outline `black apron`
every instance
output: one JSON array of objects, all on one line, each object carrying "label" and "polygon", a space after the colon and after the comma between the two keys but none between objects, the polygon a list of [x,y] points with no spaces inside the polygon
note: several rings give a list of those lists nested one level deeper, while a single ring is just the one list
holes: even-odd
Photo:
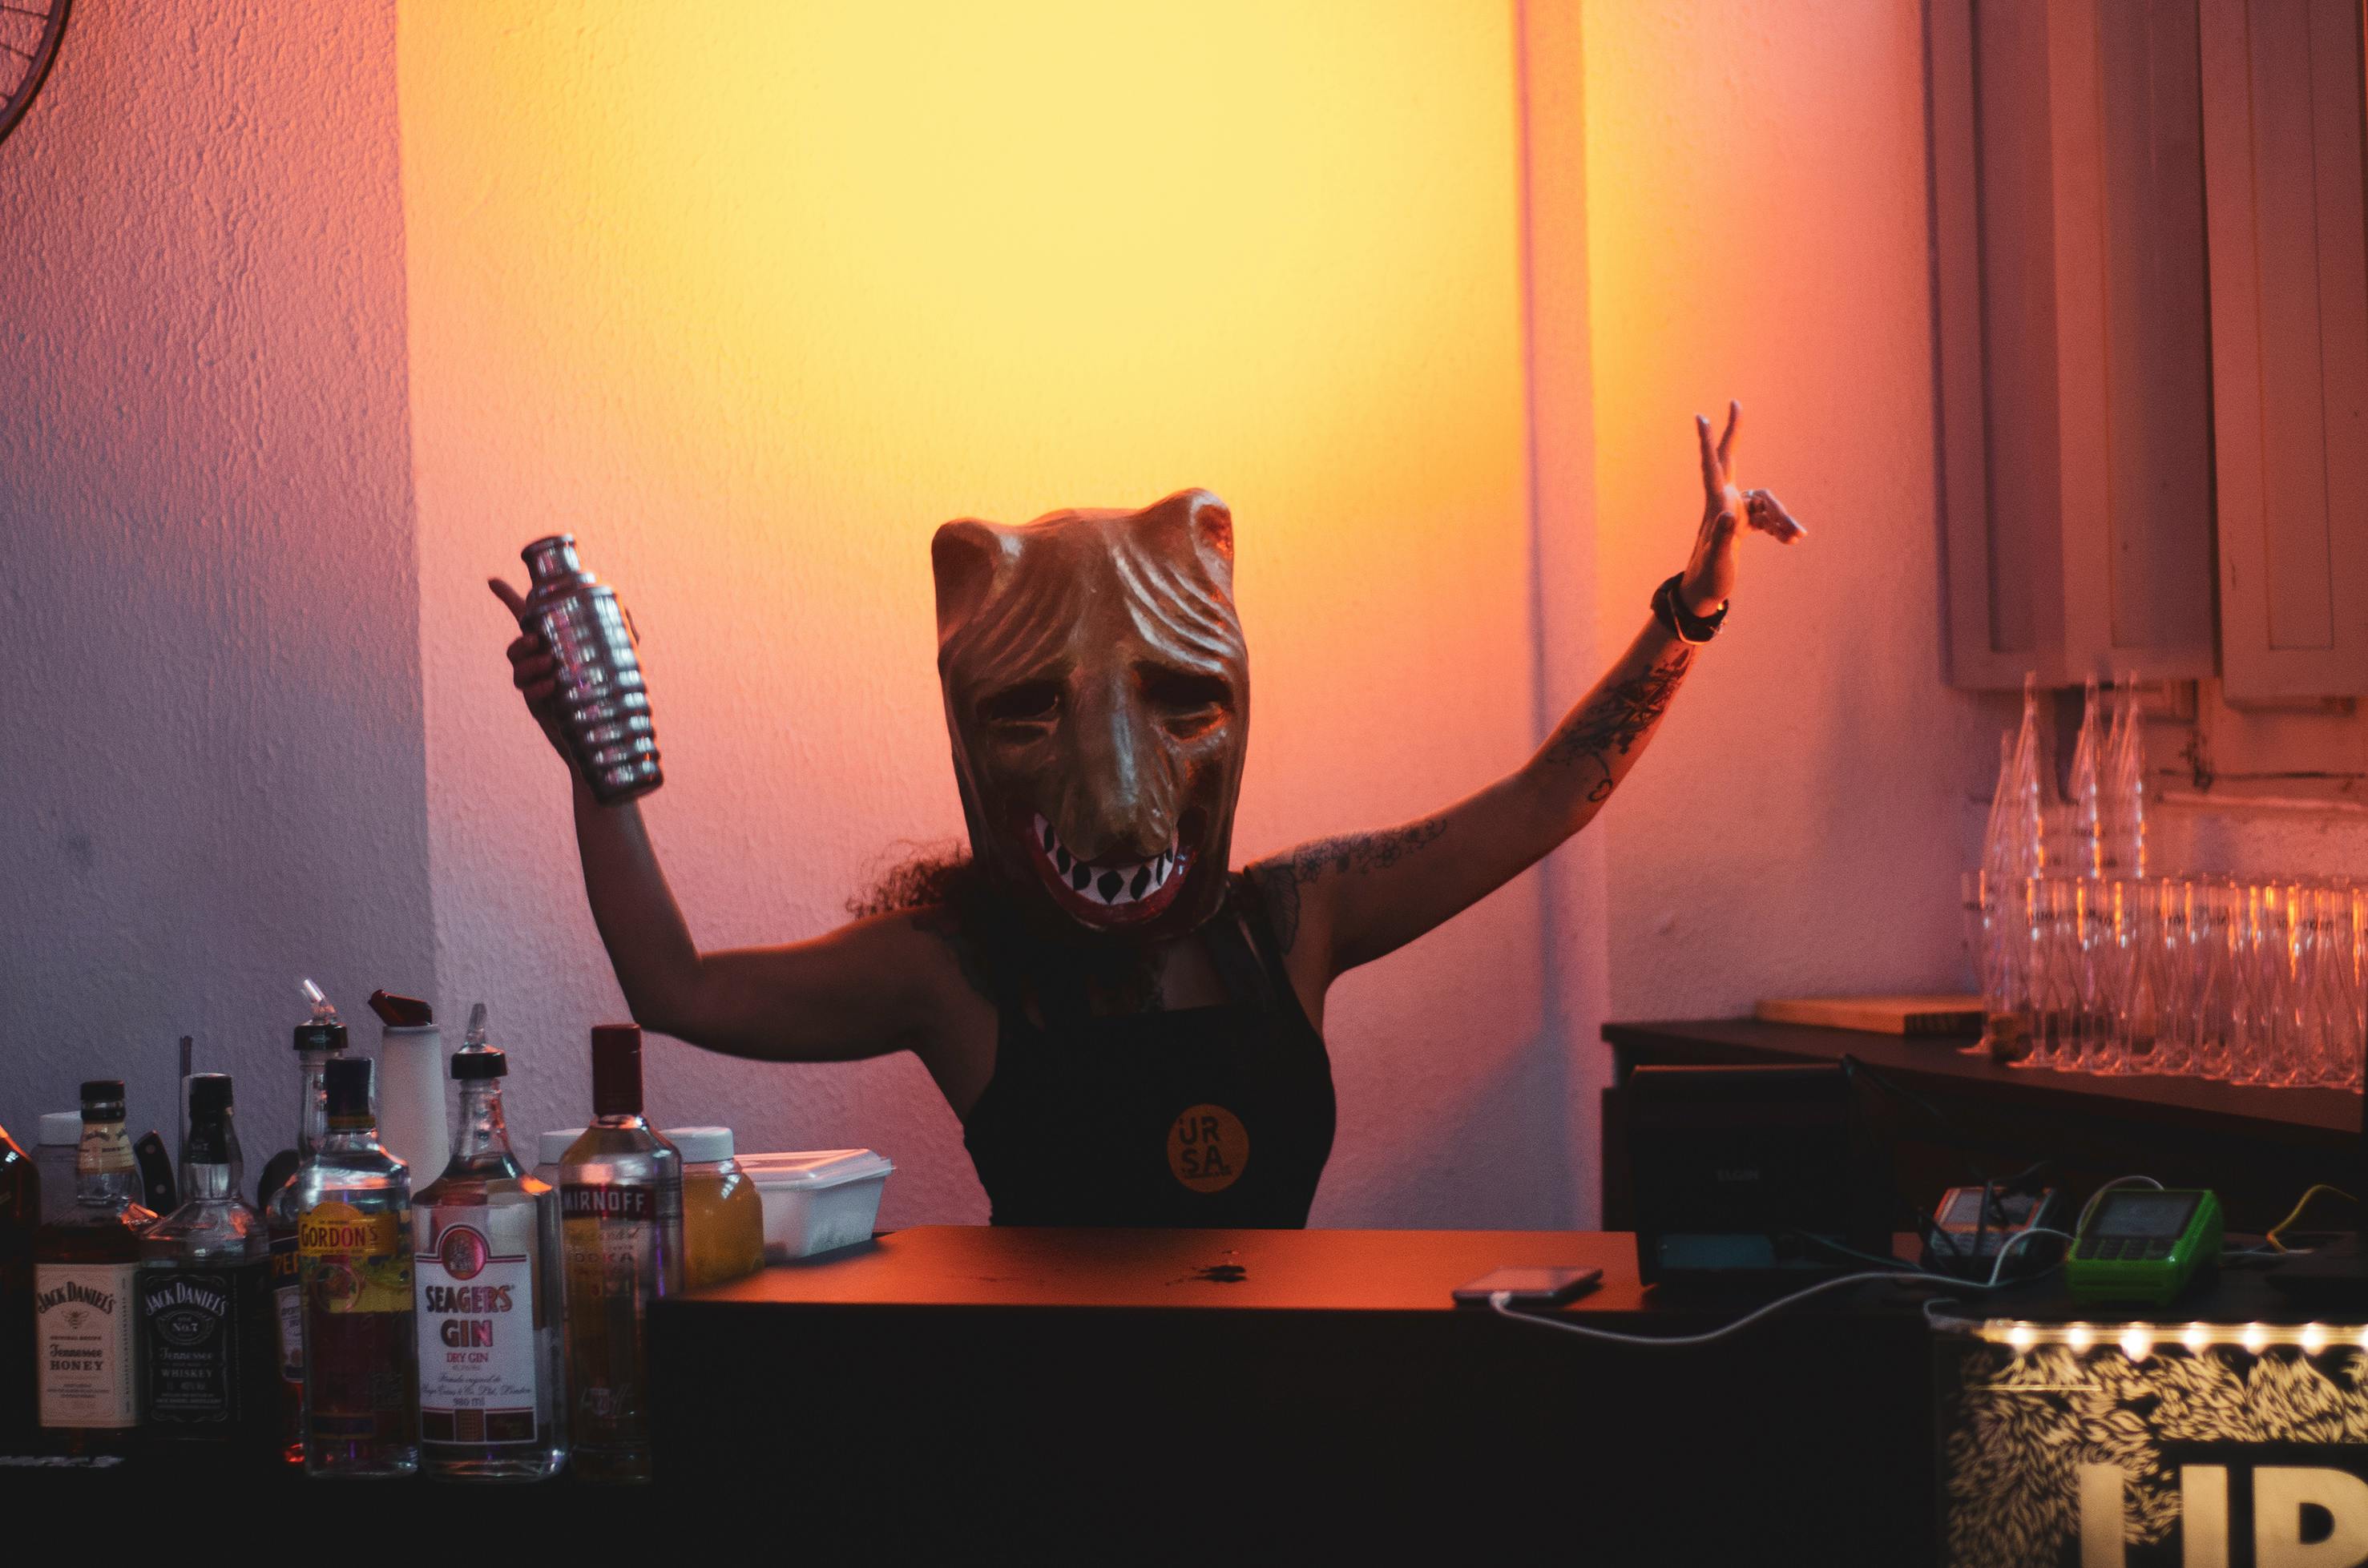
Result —
[{"label": "black apron", "polygon": [[1303,1228],[1335,1134],[1336,1105],[1326,1048],[1293,993],[1253,883],[1236,875],[1224,904],[1201,932],[1227,1001],[1201,1007],[1094,1017],[1079,987],[1043,985],[1036,993],[1042,1026],[1030,1017],[1018,986],[1000,986],[997,1054],[992,1076],[968,1118],[964,1140],[999,1225]]}]

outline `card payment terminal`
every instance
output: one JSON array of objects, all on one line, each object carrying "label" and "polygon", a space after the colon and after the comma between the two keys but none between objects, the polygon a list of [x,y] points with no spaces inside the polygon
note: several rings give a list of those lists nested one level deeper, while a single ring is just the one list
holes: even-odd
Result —
[{"label": "card payment terminal", "polygon": [[2067,1283],[2075,1300],[2084,1302],[2135,1302],[2160,1306],[2184,1289],[2199,1267],[2216,1265],[2223,1243],[2223,1213],[2214,1192],[2199,1189],[2151,1189],[2111,1188],[2098,1198],[2066,1261]]}]

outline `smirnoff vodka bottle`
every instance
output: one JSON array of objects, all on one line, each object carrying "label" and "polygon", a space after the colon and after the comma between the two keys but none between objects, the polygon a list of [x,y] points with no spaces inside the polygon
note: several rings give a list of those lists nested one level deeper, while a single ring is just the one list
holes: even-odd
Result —
[{"label": "smirnoff vodka bottle", "polygon": [[641,1032],[636,1025],[610,1025],[592,1030],[595,1120],[564,1156],[561,1172],[570,1438],[576,1472],[592,1480],[642,1481],[651,1474],[646,1327],[652,1301],[683,1290],[682,1176],[679,1154],[642,1116]]}]

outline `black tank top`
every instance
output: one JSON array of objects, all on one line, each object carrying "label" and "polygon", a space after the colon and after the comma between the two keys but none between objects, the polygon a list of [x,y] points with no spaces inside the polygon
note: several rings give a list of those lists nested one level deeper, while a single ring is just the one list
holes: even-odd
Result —
[{"label": "black tank top", "polygon": [[1254,884],[1236,874],[1224,903],[1201,933],[1228,999],[1213,1006],[1094,1017],[1078,988],[1040,985],[1035,995],[1042,1026],[1030,1019],[1017,985],[1001,987],[996,1059],[991,1080],[970,1112],[964,1140],[999,1225],[1303,1228],[1335,1134],[1336,1104],[1326,1050],[1292,991]]}]

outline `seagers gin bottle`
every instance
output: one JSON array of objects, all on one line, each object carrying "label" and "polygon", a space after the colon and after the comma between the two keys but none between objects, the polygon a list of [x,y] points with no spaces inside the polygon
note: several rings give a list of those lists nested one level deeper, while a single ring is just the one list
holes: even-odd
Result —
[{"label": "seagers gin bottle", "polygon": [[592,1029],[595,1119],[562,1159],[561,1179],[570,1438],[575,1471],[589,1480],[643,1481],[651,1475],[647,1328],[653,1301],[682,1290],[682,1179],[679,1154],[643,1119],[640,1028],[633,1025],[609,1025]]},{"label": "seagers gin bottle", "polygon": [[305,1469],[313,1477],[382,1477],[412,1474],[417,1468],[415,1300],[407,1170],[379,1144],[371,1103],[372,1062],[337,1056],[325,1068],[326,1137],[292,1182],[299,1208],[299,1258],[302,1302]]},{"label": "seagers gin bottle", "polygon": [[40,1420],[52,1447],[73,1454],[121,1453],[131,1446],[141,1414],[142,1372],[133,1290],[142,1235],[157,1217],[135,1200],[140,1180],[124,1124],[124,1086],[121,1080],[94,1080],[82,1084],[82,1129],[72,1187],[43,1194],[42,1221],[35,1238],[34,1292]]},{"label": "seagers gin bottle", "polygon": [[416,1280],[421,1460],[429,1475],[463,1479],[533,1481],[554,1474],[563,1461],[560,1308],[550,1270],[557,1255],[558,1197],[551,1186],[526,1174],[509,1145],[501,1101],[507,1054],[484,1044],[484,1005],[472,1017],[466,1045],[450,1058],[450,1074],[459,1085],[460,1111],[450,1160],[442,1175],[416,1196],[412,1211]]},{"label": "seagers gin bottle", "polygon": [[315,1157],[326,1135],[325,1065],[346,1051],[349,1038],[334,1007],[309,978],[301,983],[311,1006],[311,1017],[294,1028],[293,1040],[299,1068],[299,1118],[295,1148],[275,1156],[271,1164],[287,1171],[276,1183],[267,1172],[262,1198],[268,1244],[275,1314],[282,1456],[290,1465],[303,1462],[303,1324],[299,1251],[300,1200],[293,1176]]},{"label": "seagers gin bottle", "polygon": [[521,552],[531,579],[520,621],[521,631],[541,637],[554,663],[564,739],[579,773],[598,802],[609,805],[653,791],[663,782],[646,693],[629,619],[613,591],[580,567],[572,534],[538,539]]},{"label": "seagers gin bottle", "polygon": [[147,1396],[146,1437],[153,1443],[199,1444],[226,1459],[270,1452],[278,1447],[280,1422],[276,1326],[264,1221],[243,1196],[243,1155],[234,1131],[233,1083],[229,1075],[204,1073],[188,1078],[189,1124],[179,1179],[184,1204],[147,1231],[137,1284],[137,1304],[144,1353]]}]

